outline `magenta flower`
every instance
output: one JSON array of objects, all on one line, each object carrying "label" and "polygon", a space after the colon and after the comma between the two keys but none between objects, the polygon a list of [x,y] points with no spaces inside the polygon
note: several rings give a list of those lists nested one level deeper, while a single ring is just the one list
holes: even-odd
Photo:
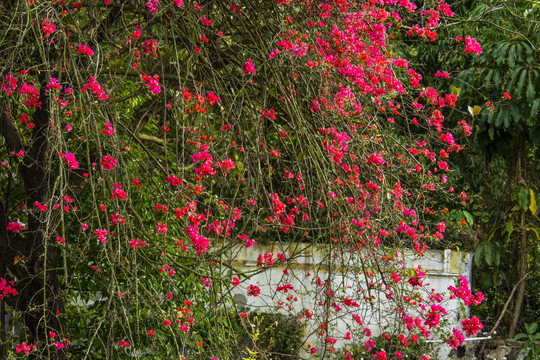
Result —
[{"label": "magenta flower", "polygon": [[473,316],[472,318],[462,321],[463,329],[467,336],[476,336],[478,331],[482,330],[483,329],[483,325],[477,317]]},{"label": "magenta flower", "polygon": [[74,154],[72,153],[67,153],[65,154],[64,155],[64,160],[68,165],[68,169],[71,170],[76,169],[80,166],[79,165]]},{"label": "magenta flower", "polygon": [[115,165],[117,164],[117,160],[112,157],[112,156],[108,154],[104,156],[101,163],[104,169],[107,170],[113,170]]},{"label": "magenta flower", "polygon": [[247,292],[248,295],[251,295],[255,297],[259,296],[260,292],[260,288],[258,286],[254,285],[249,285]]},{"label": "magenta flower", "polygon": [[113,127],[111,122],[106,122],[104,125],[104,129],[102,130],[102,134],[105,134],[109,136],[109,137],[113,136],[113,135],[115,131]]},{"label": "magenta flower", "polygon": [[94,53],[92,49],[88,46],[87,45],[79,44],[77,47],[79,53],[85,54],[89,56],[92,56]]},{"label": "magenta flower", "polygon": [[249,75],[251,73],[256,74],[256,69],[251,59],[247,59],[245,63],[244,64],[244,73],[245,75]]},{"label": "magenta flower", "polygon": [[98,239],[100,241],[103,243],[106,243],[107,233],[108,235],[108,230],[104,229],[97,229],[96,232],[95,232]]},{"label": "magenta flower", "polygon": [[467,53],[471,53],[471,52],[475,55],[482,53],[482,49],[480,43],[475,39],[468,35],[465,39],[465,44],[466,44],[465,48],[465,52]]},{"label": "magenta flower", "polygon": [[7,230],[10,231],[16,232],[21,231],[25,229],[24,225],[18,222],[9,222],[8,227],[7,225]]},{"label": "magenta flower", "polygon": [[465,341],[465,337],[463,335],[460,331],[454,328],[452,329],[453,335],[448,338],[447,343],[451,348],[456,349]]}]

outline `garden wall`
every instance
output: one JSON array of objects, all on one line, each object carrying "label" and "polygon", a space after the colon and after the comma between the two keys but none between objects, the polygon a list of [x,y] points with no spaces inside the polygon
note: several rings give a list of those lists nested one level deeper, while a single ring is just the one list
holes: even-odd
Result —
[{"label": "garden wall", "polygon": [[[250,248],[243,248],[234,257],[234,266],[243,270],[248,278],[237,287],[234,296],[237,306],[246,308],[252,311],[271,312],[275,311],[300,317],[301,321],[306,322],[306,342],[319,349],[324,347],[322,342],[325,337],[334,337],[338,342],[333,346],[338,349],[346,342],[347,332],[352,333],[353,340],[361,341],[364,329],[370,327],[373,338],[384,332],[390,335],[399,321],[394,310],[396,304],[393,299],[380,298],[376,288],[369,291],[366,285],[371,279],[377,279],[377,274],[388,269],[378,270],[367,264],[357,263],[362,256],[333,253],[328,247],[320,247],[305,243],[275,245],[256,245]],[[472,263],[472,254],[448,250],[428,250],[422,258],[408,251],[401,253],[399,257],[408,268],[421,266],[422,271],[426,273],[425,286],[429,283],[427,291],[443,292],[448,293],[447,286],[455,286],[462,275],[470,282]],[[286,259],[294,258],[297,265],[290,267],[291,261],[287,261],[288,266],[276,262],[273,267],[258,267],[258,257],[263,253],[284,254]],[[460,327],[458,301],[452,300],[443,303],[447,311],[445,328]],[[342,298],[357,299],[358,306],[346,307],[342,305],[340,310],[331,304],[335,298],[342,302]],[[246,295],[247,287],[252,284],[260,286],[261,292],[257,297]],[[363,323],[356,328],[350,328],[350,321],[352,314],[359,314]],[[330,278],[332,283],[333,297],[327,297],[325,282]],[[290,284],[294,290],[275,292],[276,287]],[[368,306],[361,298],[372,295],[378,298]],[[447,358],[450,349],[445,347],[444,351],[440,352],[438,359]],[[306,308],[313,314],[313,321],[306,318]],[[325,320],[328,326],[321,331],[321,324]],[[309,292],[312,296],[301,296]],[[366,272],[374,277],[365,276]],[[333,265],[329,265],[331,257]],[[363,336],[365,342],[368,336]],[[308,357],[305,352],[303,358]]]}]

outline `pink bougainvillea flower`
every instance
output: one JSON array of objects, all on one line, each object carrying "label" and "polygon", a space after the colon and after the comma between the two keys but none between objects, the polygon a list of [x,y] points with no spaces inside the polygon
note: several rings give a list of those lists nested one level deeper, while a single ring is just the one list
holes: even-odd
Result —
[{"label": "pink bougainvillea flower", "polygon": [[453,335],[448,338],[447,343],[451,348],[456,349],[465,341],[465,337],[463,335],[460,331],[454,328],[452,329]]},{"label": "pink bougainvillea flower", "polygon": [[476,336],[478,331],[480,331],[483,327],[483,325],[477,317],[473,316],[472,318],[463,320],[462,322],[463,330],[466,334],[468,336]]},{"label": "pink bougainvillea flower", "polygon": [[125,191],[122,190],[122,186],[118,184],[114,183],[114,188],[113,193],[111,197],[111,199],[115,199],[118,198],[123,199],[127,199],[127,195]]},{"label": "pink bougainvillea flower", "polygon": [[147,0],[147,7],[148,11],[154,14],[157,14],[157,8],[159,1],[160,0]]},{"label": "pink bougainvillea flower", "polygon": [[165,223],[158,223],[158,225],[156,227],[157,232],[165,234],[167,233],[167,224]]},{"label": "pink bougainvillea flower", "polygon": [[102,130],[102,134],[105,134],[110,137],[113,136],[113,135],[115,131],[111,122],[106,122],[104,125],[104,129]]},{"label": "pink bougainvillea flower", "polygon": [[451,298],[457,297],[463,300],[465,305],[468,306],[472,304],[477,305],[481,303],[484,299],[484,295],[480,292],[478,292],[473,295],[469,287],[469,283],[465,277],[461,275],[460,280],[459,287],[457,288],[450,286],[448,288],[453,294]]},{"label": "pink bougainvillea flower", "polygon": [[123,339],[119,341],[118,340],[118,344],[119,346],[130,347],[130,344],[126,341]]},{"label": "pink bougainvillea flower", "polygon": [[200,20],[205,26],[212,26],[213,24],[213,22],[205,17],[201,17]]},{"label": "pink bougainvillea flower", "polygon": [[384,164],[385,162],[385,161],[380,154],[376,153],[374,153],[369,156],[367,163],[368,164],[373,165],[377,165]]},{"label": "pink bougainvillea flower", "polygon": [[270,54],[269,56],[272,60],[273,59],[280,53],[282,52],[278,49],[274,49]]},{"label": "pink bougainvillea flower", "polygon": [[104,229],[97,229],[95,232],[98,239],[100,241],[103,243],[106,243],[107,233],[108,235],[108,230]]},{"label": "pink bougainvillea flower", "polygon": [[273,108],[267,111],[266,109],[262,109],[261,117],[264,118],[268,117],[269,119],[276,120],[275,111]]},{"label": "pink bougainvillea flower", "polygon": [[472,53],[475,55],[482,53],[482,49],[480,43],[475,39],[468,35],[465,39],[465,44],[466,44],[465,48],[465,52],[468,53]]},{"label": "pink bougainvillea flower", "polygon": [[68,165],[68,170],[72,170],[80,168],[79,167],[79,162],[78,164],[76,157],[75,159],[75,154],[71,153],[66,153],[68,154],[64,154],[64,160]]},{"label": "pink bougainvillea flower", "polygon": [[89,46],[81,44],[80,44],[76,46],[78,47],[77,48],[78,52],[86,55],[91,56],[95,53],[93,51]]},{"label": "pink bougainvillea flower", "polygon": [[106,154],[108,155],[103,156],[101,163],[105,171],[106,170],[113,170],[115,165],[117,164],[117,160],[113,158],[110,154]]},{"label": "pink bougainvillea flower", "polygon": [[105,100],[109,98],[109,95],[104,92],[106,91],[104,91],[96,80],[94,76],[90,76],[88,83],[83,86],[82,91],[87,92],[90,88],[95,96],[96,95],[97,95],[99,100]]},{"label": "pink bougainvillea flower", "polygon": [[16,232],[21,231],[25,229],[24,225],[18,222],[9,222],[7,228],[8,231],[11,231]]},{"label": "pink bougainvillea flower", "polygon": [[435,72],[435,77],[445,78],[449,78],[449,76],[448,72],[443,71],[442,73],[440,70],[437,70],[436,74]]},{"label": "pink bougainvillea flower", "polygon": [[158,94],[161,93],[161,88],[159,84],[159,76],[157,75],[149,76],[144,74],[140,74],[140,78],[146,83],[148,90],[154,94]]},{"label": "pink bougainvillea flower", "polygon": [[255,285],[249,285],[248,287],[247,294],[252,296],[256,297],[260,295],[260,291],[261,291],[259,287]]},{"label": "pink bougainvillea flower", "polygon": [[48,19],[43,19],[42,24],[42,29],[45,35],[45,37],[49,37],[51,34],[55,32],[56,28],[55,24],[51,23]]},{"label": "pink bougainvillea flower", "polygon": [[58,84],[58,80],[55,78],[51,77],[49,82],[46,86],[46,88],[51,89],[56,89],[60,90],[62,85]]},{"label": "pink bougainvillea flower", "polygon": [[235,165],[233,160],[229,158],[223,161],[220,161],[218,164],[221,168],[225,176],[227,176],[228,172],[233,169],[235,169]]},{"label": "pink bougainvillea flower", "polygon": [[146,246],[147,244],[146,242],[142,241],[139,239],[132,239],[129,243],[128,245],[133,248],[136,249],[140,248],[138,247]]},{"label": "pink bougainvillea flower", "polygon": [[9,282],[5,279],[4,278],[0,278],[0,300],[3,300],[5,295],[14,295],[12,296],[18,295],[18,293],[16,289],[12,287],[14,285],[14,281],[9,281]]},{"label": "pink bougainvillea flower", "polygon": [[141,187],[140,180],[134,178],[130,181],[135,184],[137,188],[140,188]]},{"label": "pink bougainvillea flower", "polygon": [[17,345],[16,350],[17,353],[23,352],[27,355],[34,346],[33,344],[27,345],[26,342],[24,342],[22,343]]},{"label": "pink bougainvillea flower", "polygon": [[245,63],[244,64],[244,74],[247,75],[252,74],[250,73],[256,74],[256,69],[254,64],[251,59],[247,59]]},{"label": "pink bougainvillea flower", "polygon": [[213,105],[219,101],[220,101],[220,97],[219,97],[213,92],[208,92],[207,97],[208,103],[209,105]]}]

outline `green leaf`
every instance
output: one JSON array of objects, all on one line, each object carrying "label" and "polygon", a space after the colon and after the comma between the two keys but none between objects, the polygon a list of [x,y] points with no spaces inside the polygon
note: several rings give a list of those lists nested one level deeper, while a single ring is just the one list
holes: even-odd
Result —
[{"label": "green leaf", "polygon": [[481,242],[478,246],[475,253],[475,258],[474,258],[476,266],[480,267],[482,263],[482,260],[484,255],[484,251],[485,243],[483,242]]},{"label": "green leaf", "polygon": [[519,334],[517,334],[514,338],[514,340],[518,340],[520,339],[527,338],[527,334],[521,333]]},{"label": "green leaf", "polygon": [[508,64],[510,68],[514,68],[515,66],[515,60],[516,44],[512,44],[510,47],[507,58]]},{"label": "green leaf", "polygon": [[468,211],[463,210],[463,214],[465,218],[469,225],[473,225],[474,224],[473,217]]},{"label": "green leaf", "polygon": [[540,106],[540,98],[536,98],[538,99],[535,99],[532,105],[530,115],[533,119],[535,117],[537,113]]},{"label": "green leaf", "polygon": [[488,265],[492,265],[493,261],[493,254],[494,256],[493,247],[493,243],[489,242],[485,244],[485,258],[486,262]]},{"label": "green leaf", "polygon": [[[520,110],[520,109],[517,105],[513,104],[512,104],[509,106],[511,115],[514,122],[514,123],[518,124],[521,120],[522,116]],[[506,126],[506,120],[505,122],[505,126],[508,128],[509,126],[510,125]],[[509,124],[510,124],[509,120],[508,123]]]},{"label": "green leaf", "polygon": [[495,128],[492,124],[488,130],[488,134],[491,141],[492,140],[493,142],[494,138]]},{"label": "green leaf", "polygon": [[510,119],[511,120],[512,119],[508,116],[507,116],[503,118],[504,122],[504,126],[505,128],[509,128],[511,123]]},{"label": "green leaf", "polygon": [[538,323],[533,323],[531,324],[525,324],[525,327],[528,333],[532,335],[533,334],[535,333],[538,327]]},{"label": "green leaf", "polygon": [[495,87],[499,88],[501,84],[501,79],[500,74],[499,72],[495,72],[494,76],[493,77],[494,82],[495,86]]},{"label": "green leaf", "polygon": [[521,97],[523,92],[523,88],[527,73],[527,71],[521,68],[520,73],[519,81],[516,88],[514,89],[511,88],[507,90],[510,91],[514,90],[518,97]]},{"label": "green leaf", "polygon": [[455,95],[459,95],[460,91],[461,93],[461,88],[455,87],[457,86],[452,86],[451,89],[452,94]]},{"label": "green leaf", "polygon": [[512,222],[511,223],[510,221],[505,224],[505,229],[508,234],[511,234],[513,232],[514,228]]},{"label": "green leaf", "polygon": [[527,95],[527,99],[529,103],[533,103],[536,97],[535,94],[536,96],[535,88],[532,79],[532,75],[533,74],[529,73],[528,80]]},{"label": "green leaf", "polygon": [[500,127],[500,126],[502,122],[502,111],[497,111],[496,114],[494,122],[495,127]]},{"label": "green leaf", "polygon": [[530,63],[534,61],[534,51],[530,46],[529,44],[524,44],[524,48],[526,53],[526,57],[525,61]]},{"label": "green leaf", "polygon": [[518,199],[518,203],[522,209],[526,211],[528,209],[529,205],[529,192],[527,188],[523,186],[521,186],[519,191],[517,201]]}]

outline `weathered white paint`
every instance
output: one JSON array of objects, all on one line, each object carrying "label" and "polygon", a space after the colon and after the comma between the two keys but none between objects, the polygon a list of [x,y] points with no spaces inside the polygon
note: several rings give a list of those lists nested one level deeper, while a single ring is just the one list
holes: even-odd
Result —
[{"label": "weathered white paint", "polygon": [[[354,299],[365,296],[356,292],[359,287],[366,288],[366,278],[357,270],[362,269],[357,255],[339,253],[337,259],[330,255],[338,250],[329,251],[329,247],[316,247],[306,243],[267,246],[256,245],[249,249],[245,248],[234,254],[233,266],[243,270],[248,277],[235,290],[234,296],[238,306],[245,306],[251,310],[275,311],[297,315],[310,308],[317,321],[307,321],[306,342],[322,349],[321,338],[318,334],[320,323],[327,321],[332,324],[328,334],[338,339],[337,349],[347,341],[342,338],[347,331],[362,335],[363,327],[369,327],[375,336],[382,332],[391,333],[391,328],[398,322],[392,309],[392,302],[387,300],[376,301],[369,305],[365,301],[357,300],[361,308],[353,309],[343,307],[341,312],[331,311],[328,303],[321,307],[318,302],[326,299],[321,288],[316,285],[314,279],[320,277],[322,281],[331,278],[338,297],[344,296]],[[461,275],[470,281],[472,264],[472,254],[448,250],[442,251],[427,251],[423,257],[419,257],[411,252],[407,251],[399,255],[408,268],[421,266],[428,277],[423,283],[429,283],[428,290],[433,289],[437,292],[448,293],[448,286],[455,286]],[[286,259],[296,259],[273,267],[267,268],[257,267],[257,259],[260,254],[269,252],[285,254]],[[458,300],[451,300],[443,303],[449,314],[445,317],[448,321],[447,328],[460,328],[460,314]],[[258,285],[261,289],[260,297],[246,296],[247,287],[251,284]],[[351,313],[359,313],[365,325],[351,328]],[[291,284],[295,290],[286,294],[276,292],[277,285]],[[299,301],[289,301],[290,309],[278,306],[279,302],[284,302],[288,295],[294,295]],[[376,278],[378,272],[373,265],[365,264],[363,269],[373,272]],[[445,359],[450,348],[440,350],[439,359]],[[368,336],[360,336],[355,338],[357,343],[367,340]],[[306,353],[302,353],[304,358],[311,357]],[[324,321],[324,314],[328,314],[329,318]],[[288,269],[288,274],[284,274],[284,269]]]}]

